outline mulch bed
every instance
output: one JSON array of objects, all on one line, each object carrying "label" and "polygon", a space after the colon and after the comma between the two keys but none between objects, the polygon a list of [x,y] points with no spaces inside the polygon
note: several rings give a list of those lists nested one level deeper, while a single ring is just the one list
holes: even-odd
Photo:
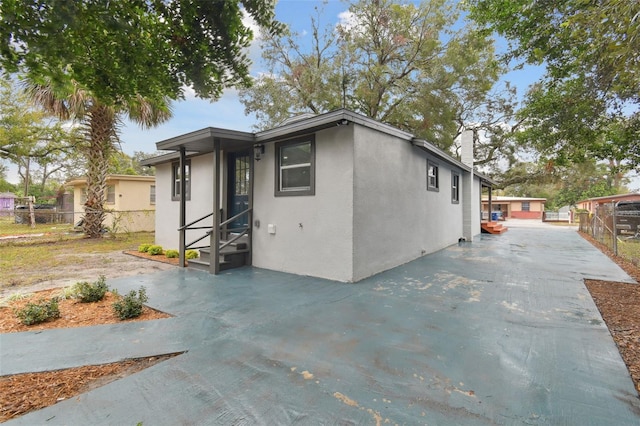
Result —
[{"label": "mulch bed", "polygon": [[179,354],[168,354],[160,356],[132,359],[119,362],[93,366],[86,366],[62,370],[37,373],[20,374],[0,377],[0,394],[2,398],[0,405],[0,423],[32,411],[43,408],[73,397],[147,368]]},{"label": "mulch bed", "polygon": [[[31,411],[46,407],[139,371],[175,355],[170,354],[138,359],[131,359],[104,365],[94,365],[48,372],[19,374],[0,377],[0,423]],[[63,299],[59,301],[60,318],[29,326],[22,324],[13,311],[22,308],[29,302],[36,303],[60,295],[62,289],[51,289],[33,293],[29,298],[11,301],[4,307],[0,308],[0,333],[6,333],[43,330],[57,328],[69,328],[121,322],[113,310],[111,306],[117,297],[108,291],[102,300],[94,303],[81,303],[73,299]],[[124,321],[142,321],[172,317],[172,316],[145,306],[142,314],[138,317],[129,319]]]},{"label": "mulch bed", "polygon": [[[171,264],[179,267],[179,258],[168,258],[164,255],[151,255],[147,253],[143,253],[133,250],[129,251],[124,251],[123,253],[133,256],[150,260]],[[185,267],[189,264],[185,259]]]},{"label": "mulch bed", "polygon": [[[609,330],[628,369],[636,389],[640,396],[640,285],[634,284],[586,279],[585,283]],[[614,254],[606,245],[602,244],[585,234],[579,234],[596,247],[622,268],[627,274],[640,283],[640,268],[632,263]]]},{"label": "mulch bed", "polygon": [[[74,299],[63,299],[59,301],[60,318],[38,324],[28,326],[21,323],[14,311],[22,308],[28,303],[37,303],[41,300],[48,300],[61,294],[62,289],[51,289],[33,293],[32,297],[12,301],[5,307],[0,307],[0,333],[6,333],[41,330],[55,328],[69,328],[122,322],[113,310],[112,305],[118,297],[108,291],[102,300],[92,303],[82,303]],[[129,319],[124,321],[140,321],[167,318],[172,316],[144,305],[142,314],[138,317]]]}]

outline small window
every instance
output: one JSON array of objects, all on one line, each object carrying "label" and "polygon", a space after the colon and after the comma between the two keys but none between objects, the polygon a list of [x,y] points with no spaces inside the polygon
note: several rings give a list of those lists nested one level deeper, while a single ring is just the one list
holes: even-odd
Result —
[{"label": "small window", "polygon": [[115,202],[115,186],[113,185],[109,185],[108,187],[107,185],[106,199],[106,203],[110,204],[114,204]]},{"label": "small window", "polygon": [[276,181],[275,196],[315,195],[315,141],[313,136],[276,144],[276,159],[277,163],[276,172]]},{"label": "small window", "polygon": [[154,205],[156,202],[156,187],[155,185],[151,185],[150,188],[150,204]]},{"label": "small window", "polygon": [[427,161],[427,189],[433,191],[439,191],[439,169],[438,164],[434,163],[430,161]]},{"label": "small window", "polygon": [[523,201],[522,204],[521,211],[526,211],[526,212],[530,211],[530,202],[526,201]]},{"label": "small window", "polygon": [[452,203],[456,204],[459,203],[459,197],[460,179],[460,175],[456,173],[452,173],[451,194],[451,199]]},{"label": "small window", "polygon": [[[176,201],[180,200],[181,182],[181,172],[179,163],[173,163],[172,166],[172,200]],[[185,173],[186,193],[185,200],[190,200],[190,160],[186,160],[185,165]]]}]

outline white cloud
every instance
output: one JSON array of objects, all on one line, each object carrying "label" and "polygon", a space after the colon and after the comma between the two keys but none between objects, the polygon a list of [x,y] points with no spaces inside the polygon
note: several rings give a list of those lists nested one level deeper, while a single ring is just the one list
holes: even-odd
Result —
[{"label": "white cloud", "polygon": [[351,12],[347,10],[339,13],[338,16],[338,23],[337,25],[341,26],[344,30],[349,30],[357,26],[357,19],[355,15]]}]

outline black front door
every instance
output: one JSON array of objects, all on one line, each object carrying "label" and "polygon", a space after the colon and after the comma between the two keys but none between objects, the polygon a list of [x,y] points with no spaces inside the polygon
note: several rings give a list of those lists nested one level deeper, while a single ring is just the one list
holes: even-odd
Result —
[{"label": "black front door", "polygon": [[[250,177],[250,163],[251,159],[249,150],[242,152],[233,152],[228,154],[228,203],[227,207],[228,211],[228,218],[232,217],[248,209],[249,207],[249,198],[248,200]],[[248,225],[248,215],[244,215],[227,225],[228,232],[234,232],[234,229],[245,227]]]}]

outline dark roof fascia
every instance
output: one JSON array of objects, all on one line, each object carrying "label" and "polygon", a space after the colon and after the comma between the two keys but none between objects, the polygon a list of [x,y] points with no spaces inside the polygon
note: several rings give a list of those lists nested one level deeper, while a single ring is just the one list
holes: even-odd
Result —
[{"label": "dark roof fascia", "polygon": [[313,117],[291,122],[275,128],[258,132],[256,134],[256,143],[265,143],[312,133],[321,130],[341,125],[347,125],[350,123],[356,123],[375,130],[407,140],[414,138],[411,134],[348,110],[344,109],[340,109],[331,112],[318,115]]},{"label": "dark roof fascia", "polygon": [[640,196],[640,193],[629,193],[625,194],[620,194],[607,196],[597,197],[581,200],[577,202],[576,203],[576,204],[585,202],[594,201],[600,201],[609,199],[614,200],[624,199],[630,197],[636,196]]},{"label": "dark roof fascia", "polygon": [[429,154],[438,158],[469,173],[473,172],[481,181],[492,186],[496,185],[495,181],[489,177],[476,171],[471,167],[454,158],[434,145],[423,139],[413,138],[411,143],[415,146],[423,150]]},{"label": "dark roof fascia", "polygon": [[[473,172],[472,168],[464,164],[433,145],[422,139],[415,138],[412,134],[370,118],[346,109],[340,109],[334,111],[287,123],[274,128],[253,133],[210,127],[158,142],[156,145],[159,150],[179,150],[181,146],[189,149],[190,145],[193,151],[192,155],[213,151],[213,143],[206,145],[207,139],[212,141],[216,138],[231,144],[235,141],[250,144],[266,143],[314,133],[314,132],[336,126],[355,123],[410,142],[415,146],[444,161],[467,172]],[[154,165],[178,159],[178,155],[175,153],[143,160],[142,165]],[[474,173],[484,182],[495,185],[493,180],[479,173]]]},{"label": "dark roof fascia", "polygon": [[[179,160],[180,156],[179,152],[173,152],[161,155],[142,160],[140,163],[143,166],[156,166],[156,165],[170,162],[174,162]],[[189,158],[201,154],[197,152],[192,152],[188,151],[190,152],[186,152],[186,157]]]},{"label": "dark roof fascia", "polygon": [[459,168],[465,171],[470,172],[472,171],[471,167],[470,167],[459,161],[455,159],[440,149],[423,139],[413,138],[411,141],[413,145],[428,153],[428,154]]},{"label": "dark roof fascia", "polygon": [[203,129],[192,132],[164,140],[156,143],[157,150],[176,151],[183,147],[189,149],[189,146],[198,146],[203,147],[196,150],[201,153],[213,152],[214,148],[213,143],[214,139],[218,139],[225,142],[233,143],[234,141],[252,144],[255,142],[255,134],[251,133],[219,128],[208,127]]}]

